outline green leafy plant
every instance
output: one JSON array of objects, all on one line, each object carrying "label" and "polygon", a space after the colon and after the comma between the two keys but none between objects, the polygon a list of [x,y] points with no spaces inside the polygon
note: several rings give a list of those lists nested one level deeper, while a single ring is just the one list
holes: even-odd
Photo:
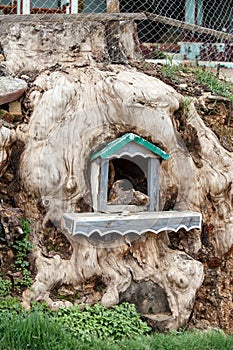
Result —
[{"label": "green leafy plant", "polygon": [[31,231],[30,227],[30,223],[26,220],[22,219],[23,237],[17,240],[13,243],[13,247],[16,253],[16,257],[15,261],[16,271],[20,272],[20,277],[15,279],[14,281],[14,285],[16,289],[20,289],[21,285],[22,286],[30,287],[32,283],[31,273],[29,269],[29,265],[28,256],[29,252],[32,250],[33,246],[31,242],[29,240],[29,236]]},{"label": "green leafy plant", "polygon": [[62,329],[71,331],[74,336],[86,341],[90,341],[94,338],[103,339],[108,339],[108,341],[118,341],[126,337],[134,337],[148,333],[151,329],[146,323],[141,320],[141,316],[136,310],[135,305],[127,303],[123,303],[123,304],[115,306],[109,309],[99,304],[92,306],[85,305],[83,311],[78,307],[64,308],[60,309],[54,316],[54,317],[60,325]]},{"label": "green leafy plant", "polygon": [[174,331],[163,334],[155,332],[151,332],[149,327],[145,323],[141,321],[140,316],[137,312],[134,305],[126,303],[112,307],[108,309],[98,304],[92,307],[86,305],[83,310],[77,307],[61,309],[57,312],[50,310],[45,304],[33,303],[32,307],[30,311],[25,311],[19,302],[16,298],[2,298],[0,301],[0,350],[21,350],[25,349],[42,350],[143,350],[153,349],[158,350],[186,350],[189,348],[193,350],[232,350],[233,340],[233,335],[227,335],[222,331],[186,331],[184,330]]},{"label": "green leafy plant", "polygon": [[5,314],[11,315],[16,314],[23,313],[24,311],[18,299],[14,297],[3,297],[5,298],[0,298],[0,318]]},{"label": "green leafy plant", "polygon": [[114,343],[107,338],[101,339],[93,338],[89,341],[83,340],[74,336],[71,329],[64,330],[56,320],[48,314],[40,312],[34,310],[30,312],[14,312],[9,322],[8,314],[1,314],[1,302],[0,305],[0,350],[21,350],[25,349],[42,350],[127,350],[146,350],[150,349],[159,350],[185,350],[189,349],[196,350],[232,350],[233,336],[228,336],[222,332],[210,331],[174,331],[164,334],[155,332],[149,335],[139,335],[135,337],[130,335]]},{"label": "green leafy plant", "polygon": [[0,278],[0,298],[3,298],[7,296],[8,295],[9,295],[12,285],[11,281],[7,279],[3,279],[1,275]]}]

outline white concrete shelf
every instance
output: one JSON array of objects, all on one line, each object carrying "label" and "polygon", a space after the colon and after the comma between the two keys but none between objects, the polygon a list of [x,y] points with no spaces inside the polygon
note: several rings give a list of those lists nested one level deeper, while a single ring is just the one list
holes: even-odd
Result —
[{"label": "white concrete shelf", "polygon": [[173,231],[177,232],[179,229],[183,228],[188,231],[194,228],[199,229],[201,228],[201,224],[202,218],[200,213],[189,211],[184,211],[180,212],[176,211],[165,211],[161,212],[147,212],[114,214],[102,213],[66,213],[63,215],[64,221],[64,226],[72,236],[81,234],[90,237],[93,233],[98,232],[101,237],[110,233],[117,233],[123,236],[131,232],[141,235],[148,231],[154,232],[156,234],[162,231]]}]

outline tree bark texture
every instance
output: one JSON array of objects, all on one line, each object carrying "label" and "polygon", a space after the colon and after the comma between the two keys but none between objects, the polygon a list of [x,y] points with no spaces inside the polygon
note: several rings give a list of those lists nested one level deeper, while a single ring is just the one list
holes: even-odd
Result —
[{"label": "tree bark texture", "polygon": [[[103,24],[89,23],[81,23],[82,29],[75,37],[72,25],[62,23],[46,27],[41,24],[14,26],[12,30],[6,26],[0,37],[6,60],[4,64],[5,72],[23,75],[28,82],[28,88],[24,99],[25,119],[14,128],[5,123],[0,129],[0,167],[2,177],[6,172],[12,155],[11,150],[17,140],[25,145],[18,164],[19,188],[14,195],[15,202],[33,222],[34,228],[33,240],[36,275],[33,287],[24,293],[24,305],[29,305],[32,300],[45,300],[54,308],[70,302],[53,301],[52,292],[62,286],[72,287],[76,291],[89,291],[81,301],[92,303],[97,302],[110,306],[125,300],[134,301],[144,315],[154,314],[156,326],[160,330],[159,314],[167,317],[162,329],[177,328],[187,323],[194,305],[195,296],[203,281],[203,264],[195,259],[203,244],[203,235],[207,235],[210,256],[220,259],[230,250],[233,243],[232,199],[233,155],[222,147],[214,134],[204,123],[196,111],[194,103],[190,101],[185,116],[187,133],[193,146],[193,150],[187,148],[177,129],[178,122],[174,113],[185,104],[184,98],[171,87],[155,78],[139,72],[132,66],[106,63],[110,58],[104,38]],[[171,160],[161,162],[160,187],[160,211],[166,207],[181,211],[191,210],[201,212],[205,229],[202,233],[197,230],[177,233],[182,236],[183,250],[172,249],[172,235],[164,231],[157,235],[150,232],[128,243],[124,237],[116,237],[114,241],[93,241],[84,237],[74,240],[62,227],[62,217],[65,212],[81,212],[91,210],[90,184],[88,171],[91,154],[125,132],[133,132],[157,145],[170,154]],[[51,256],[44,254],[42,240],[43,232],[50,225],[57,227],[66,237],[72,247],[70,257],[65,259],[58,254]],[[55,50],[48,56],[49,47]],[[65,27],[68,39],[62,31]],[[147,297],[154,294],[152,300]],[[125,50],[123,55],[129,56]]]}]

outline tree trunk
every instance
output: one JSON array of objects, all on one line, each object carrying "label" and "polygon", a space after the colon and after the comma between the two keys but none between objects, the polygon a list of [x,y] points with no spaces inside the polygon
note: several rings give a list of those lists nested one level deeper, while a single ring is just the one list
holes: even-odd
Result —
[{"label": "tree trunk", "polygon": [[[57,301],[57,294],[71,291],[76,302],[100,303],[110,306],[125,300],[134,302],[147,320],[156,328],[161,330],[177,328],[187,323],[193,309],[196,292],[203,282],[203,264],[195,259],[203,246],[204,235],[208,241],[206,248],[210,257],[222,258],[233,245],[232,224],[232,193],[233,155],[221,146],[213,133],[203,122],[191,101],[186,112],[185,126],[188,139],[193,148],[188,150],[177,129],[177,120],[174,113],[184,104],[184,98],[171,87],[159,80],[136,70],[128,65],[111,64],[111,47],[106,45],[105,34],[109,32],[101,22],[80,22],[80,32],[74,24],[64,23],[49,24],[42,22],[36,25],[22,23],[10,29],[6,23],[0,37],[6,59],[5,68],[8,73],[16,73],[28,81],[28,88],[24,102],[25,114],[24,123],[19,123],[17,128],[1,126],[1,168],[4,177],[11,157],[11,148],[15,140],[23,142],[24,148],[18,165],[19,187],[14,197],[16,203],[32,221],[34,230],[33,235],[36,278],[32,288],[23,294],[24,305],[29,306],[32,300],[45,300],[53,308],[70,303],[66,301]],[[204,231],[192,230],[186,233],[183,229],[177,233],[183,250],[172,249],[174,234],[164,231],[158,234],[148,232],[129,241],[125,237],[117,236],[111,239],[78,237],[74,239],[63,227],[63,214],[71,212],[87,212],[92,210],[89,176],[89,164],[91,154],[126,132],[133,132],[148,140],[170,154],[171,160],[161,162],[160,197],[160,209],[184,211],[191,210],[202,213]],[[119,29],[121,33],[117,52],[125,61],[137,57],[137,40],[130,43],[130,50],[126,48],[130,38],[136,38],[130,23]],[[57,254],[50,254],[45,238],[49,230],[68,240],[67,251],[57,248]],[[67,35],[58,36],[61,31]]]}]

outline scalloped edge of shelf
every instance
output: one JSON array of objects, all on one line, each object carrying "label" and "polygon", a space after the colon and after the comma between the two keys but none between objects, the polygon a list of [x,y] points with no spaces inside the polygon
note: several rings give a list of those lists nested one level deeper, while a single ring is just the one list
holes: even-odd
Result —
[{"label": "scalloped edge of shelf", "polygon": [[97,232],[102,237],[108,234],[115,233],[123,236],[129,233],[134,233],[141,235],[147,232],[152,232],[157,234],[163,231],[172,231],[176,232],[183,227],[187,232],[194,228],[201,229],[202,217],[200,213],[189,211],[181,211],[183,212],[174,211],[162,212],[149,212],[129,213],[125,215],[121,214],[95,213],[66,213],[63,215],[64,223],[64,228],[73,236],[81,234],[88,237]]}]

